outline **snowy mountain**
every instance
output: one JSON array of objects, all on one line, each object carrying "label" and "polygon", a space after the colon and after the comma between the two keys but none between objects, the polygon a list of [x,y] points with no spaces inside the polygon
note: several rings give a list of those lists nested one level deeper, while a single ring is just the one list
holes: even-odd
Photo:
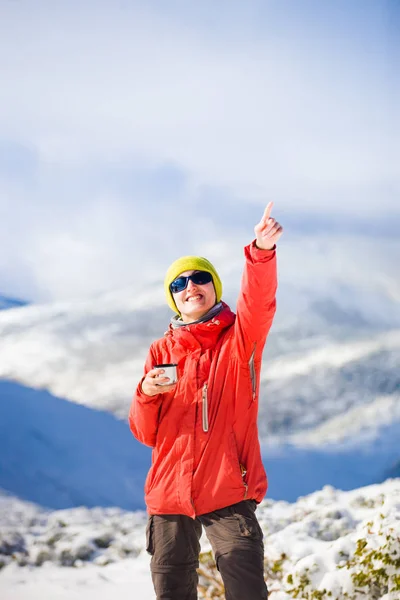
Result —
[{"label": "snowy mountain", "polygon": [[[397,440],[400,435],[400,314],[398,310],[399,289],[393,271],[372,270],[364,276],[354,260],[350,267],[345,261],[336,267],[332,248],[325,246],[319,260],[316,247],[305,242],[300,247],[311,256],[306,270],[290,269],[299,245],[294,243],[291,254],[285,246],[279,256],[281,271],[277,314],[265,351],[261,381],[259,425],[270,484],[270,497],[292,500],[327,483],[346,489],[381,481],[400,458]],[[117,504],[131,509],[142,506],[143,478],[150,458],[145,448],[141,454],[127,428],[126,419],[133,391],[142,373],[145,356],[151,341],[163,335],[171,315],[165,303],[161,281],[155,280],[142,290],[132,286],[82,301],[26,306],[0,311],[0,377],[4,382],[0,389],[2,428],[0,486],[22,497],[53,507],[78,505],[80,500],[89,506]],[[224,266],[225,298],[234,309],[243,259],[238,254],[228,259],[223,247],[220,251]],[[104,466],[103,477],[119,482],[104,490],[101,477],[88,476],[95,466],[97,446]],[[56,468],[52,447],[63,458],[56,464],[69,466],[68,492],[62,488],[64,468],[55,469],[44,486],[49,464]],[[370,263],[394,264],[391,252],[378,256],[384,245],[380,244]],[[119,457],[120,470],[114,473],[102,439]],[[74,420],[85,422],[86,447],[83,431],[73,427]],[[24,443],[18,446],[11,433],[19,430]],[[360,265],[365,263],[366,249],[360,242]],[[141,475],[130,488],[133,467]],[[348,257],[348,249],[343,241],[338,250]],[[53,422],[44,416],[53,404]],[[14,468],[13,455],[19,456],[19,470]],[[66,420],[61,432],[53,423]],[[75,469],[79,459],[84,476]],[[325,261],[332,267],[328,273]]]},{"label": "snowy mountain", "polygon": [[[289,600],[293,598],[332,598],[336,600],[354,599],[397,600],[400,596],[400,587],[396,565],[400,551],[400,480],[394,480],[345,493],[328,486],[300,499],[295,503],[263,501],[256,510],[265,538],[265,574],[270,593],[277,600]],[[144,549],[146,518],[145,512],[126,512],[118,508],[81,508],[49,512],[7,495],[0,496],[0,592],[3,600],[50,600],[63,596],[76,600],[105,600],[109,598],[154,600],[149,567],[149,557]],[[220,598],[221,580],[209,553],[211,548],[204,533],[201,539],[199,599]],[[211,583],[215,592],[211,597]]]},{"label": "snowy mountain", "polygon": [[[143,489],[144,479],[150,464],[151,450],[138,443],[130,433],[127,423],[106,412],[73,403],[40,390],[33,390],[11,382],[0,382],[0,488],[26,500],[54,509],[84,505],[90,507],[100,506],[107,507],[118,506],[129,510],[144,509]],[[345,445],[337,443],[304,447],[291,444],[263,444],[262,448],[264,461],[269,479],[268,498],[294,500],[298,497],[330,483],[342,489],[348,489],[381,480],[388,465],[393,465],[398,457],[398,441],[400,434],[398,423],[381,428],[377,438]]]},{"label": "snowy mountain", "polygon": [[[52,394],[89,406],[109,411],[122,418],[126,418],[131,395],[142,374],[144,360],[150,343],[162,335],[168,325],[170,313],[164,302],[161,286],[157,283],[139,295],[133,288],[80,303],[29,306],[0,313],[0,377],[18,382],[29,387],[46,389]],[[343,317],[344,308],[331,297],[326,303],[327,318],[315,311],[314,300],[296,313],[279,309],[266,348],[261,381],[260,408],[260,432],[265,439],[279,436],[281,441],[303,432],[311,439],[312,432],[326,422],[347,413],[354,408],[382,402],[382,409],[390,422],[393,414],[386,412],[385,398],[398,397],[400,386],[400,373],[396,365],[400,364],[400,321],[394,328],[378,322],[372,317],[356,318],[352,309]],[[282,284],[278,300],[280,305],[288,304],[291,291]],[[337,429],[341,438],[346,436],[346,418]],[[351,435],[356,436],[353,419]],[[374,428],[375,418],[369,424]]]},{"label": "snowy mountain", "polygon": [[53,509],[75,506],[119,506],[127,509],[144,508],[143,495],[143,483],[150,464],[151,450],[140,444],[133,437],[126,423],[109,413],[85,407],[54,396],[45,391],[33,390],[14,383],[0,381],[0,438],[1,442],[0,463],[0,487],[22,498]]}]

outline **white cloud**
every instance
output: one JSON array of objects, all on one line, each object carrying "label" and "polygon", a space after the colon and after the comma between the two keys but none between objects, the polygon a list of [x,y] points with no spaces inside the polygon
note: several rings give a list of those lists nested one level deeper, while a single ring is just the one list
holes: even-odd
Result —
[{"label": "white cloud", "polygon": [[[254,42],[247,36],[237,41],[218,35],[218,31],[208,35],[194,27],[188,28],[149,9],[121,9],[110,3],[86,4],[78,9],[67,4],[34,11],[21,1],[2,23],[3,68],[7,76],[2,96],[2,130],[36,145],[44,162],[86,162],[94,159],[119,160],[127,156],[157,164],[168,161],[178,164],[196,178],[221,185],[254,184],[265,190],[272,184],[290,191],[299,183],[371,182],[394,175],[394,160],[385,113],[390,104],[389,89],[379,72],[367,73],[360,57],[352,57],[350,40],[345,41],[349,54],[345,57],[338,41],[308,47],[301,32],[293,39],[277,39],[266,32],[265,38]],[[15,45],[16,35],[22,41]]]},{"label": "white cloud", "polygon": [[[259,204],[272,197],[281,211],[343,212],[346,219],[375,214],[377,198],[380,210],[399,214],[394,202],[399,181],[394,144],[388,124],[395,109],[385,69],[385,57],[378,53],[385,47],[385,28],[371,6],[365,33],[349,31],[360,15],[350,12],[329,23],[321,12],[308,20],[296,10],[283,16],[273,4],[267,9],[255,0],[246,12],[238,2],[215,7],[187,9],[180,1],[171,4],[168,12],[154,3],[114,3],[110,1],[77,3],[26,2],[3,3],[0,24],[0,68],[2,72],[2,93],[0,97],[0,137],[30,150],[36,161],[27,183],[25,173],[0,178],[3,193],[0,204],[7,213],[9,224],[0,223],[0,234],[9,240],[0,263],[0,286],[12,263],[18,273],[23,262],[35,273],[35,296],[63,297],[72,289],[81,294],[103,288],[104,270],[108,270],[108,285],[116,285],[136,263],[150,267],[161,252],[174,256],[202,238],[197,229],[203,206],[195,204],[207,188],[224,190],[221,213],[229,208],[229,200],[244,198]],[[164,165],[176,171],[180,183],[175,191],[164,195]],[[207,213],[207,230],[201,232],[210,238],[223,230],[223,219],[215,224]],[[104,181],[104,172],[113,172],[110,181]],[[146,179],[141,190],[136,177]],[[256,11],[264,11],[258,23]]]}]

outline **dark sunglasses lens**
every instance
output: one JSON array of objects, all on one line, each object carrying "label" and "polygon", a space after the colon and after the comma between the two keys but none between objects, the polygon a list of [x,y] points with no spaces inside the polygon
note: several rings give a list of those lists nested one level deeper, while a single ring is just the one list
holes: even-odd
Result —
[{"label": "dark sunglasses lens", "polygon": [[196,273],[195,273],[191,276],[191,280],[197,285],[203,285],[208,283],[212,281],[212,277],[210,273],[201,271]]},{"label": "dark sunglasses lens", "polygon": [[212,276],[209,272],[199,271],[188,277],[184,276],[179,277],[173,281],[170,285],[170,289],[172,293],[177,293],[183,291],[187,286],[189,279],[193,281],[194,284],[199,285],[204,285],[212,281]]},{"label": "dark sunglasses lens", "polygon": [[187,282],[188,278],[186,277],[179,277],[173,281],[170,285],[170,289],[172,293],[176,293],[181,291],[185,289]]}]

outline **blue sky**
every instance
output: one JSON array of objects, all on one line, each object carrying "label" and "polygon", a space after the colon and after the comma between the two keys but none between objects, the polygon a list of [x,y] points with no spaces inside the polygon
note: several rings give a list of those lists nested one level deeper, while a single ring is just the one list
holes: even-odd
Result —
[{"label": "blue sky", "polygon": [[275,200],[275,215],[291,231],[308,236],[326,231],[374,237],[396,236],[400,225],[398,147],[399,62],[399,2],[378,0],[312,1],[185,2],[88,0],[54,1],[2,0],[0,7],[0,236],[3,244],[0,259],[0,293],[36,300],[61,300],[93,294],[127,284],[139,276],[151,279],[163,273],[172,259],[181,254],[198,253],[237,231],[238,242],[252,237],[252,229],[268,200]]}]

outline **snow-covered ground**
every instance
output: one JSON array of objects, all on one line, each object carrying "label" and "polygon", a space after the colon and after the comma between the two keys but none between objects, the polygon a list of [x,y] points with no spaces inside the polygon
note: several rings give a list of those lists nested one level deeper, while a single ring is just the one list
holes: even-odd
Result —
[{"label": "snow-covered ground", "polygon": [[[144,549],[146,514],[142,512],[127,512],[120,509],[80,508],[49,512],[7,496],[0,496],[0,563],[4,565],[0,572],[0,595],[3,600],[55,600],[67,598],[74,600],[103,600],[113,597],[123,600],[154,600],[149,570],[149,558]],[[311,590],[319,590],[323,595],[317,598],[346,599],[344,593],[353,594],[356,587],[351,575],[363,571],[368,582],[368,568],[359,564],[365,555],[388,543],[386,564],[374,556],[370,560],[374,568],[382,566],[387,575],[373,576],[373,581],[363,587],[359,585],[360,593],[353,598],[396,600],[400,599],[400,588],[390,593],[398,567],[388,564],[388,558],[398,559],[400,551],[400,479],[347,492],[343,492],[328,486],[291,504],[283,501],[276,502],[266,499],[258,508],[258,517],[265,536],[266,575],[273,600],[289,600],[294,597],[292,590],[303,584],[305,595],[296,597],[309,599]],[[202,553],[211,550],[203,533]],[[357,561],[357,548],[360,555]]]}]

